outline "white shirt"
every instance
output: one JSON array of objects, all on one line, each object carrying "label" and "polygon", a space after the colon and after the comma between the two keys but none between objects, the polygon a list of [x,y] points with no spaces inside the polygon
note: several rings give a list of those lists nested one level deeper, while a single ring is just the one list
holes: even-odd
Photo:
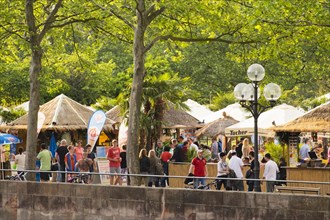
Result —
[{"label": "white shirt", "polygon": [[17,163],[17,169],[18,171],[25,170],[25,154],[19,154],[15,155],[15,160]]},{"label": "white shirt", "polygon": [[277,172],[279,172],[278,166],[277,165],[274,161],[270,160],[265,164],[265,168],[263,176],[264,176],[266,180],[276,180],[276,176]]},{"label": "white shirt", "polygon": [[238,178],[243,178],[242,168],[244,165],[242,160],[235,155],[233,156],[232,156],[229,162],[229,167],[232,171],[233,169],[235,173],[237,177]]},{"label": "white shirt", "polygon": [[218,173],[217,171],[217,176],[223,176],[227,175],[226,171],[228,171],[228,163],[227,165],[226,161],[222,161],[221,158],[217,165],[217,169]]},{"label": "white shirt", "polygon": [[193,142],[190,146],[191,149],[194,149],[197,153],[198,148],[199,147],[195,144]]}]

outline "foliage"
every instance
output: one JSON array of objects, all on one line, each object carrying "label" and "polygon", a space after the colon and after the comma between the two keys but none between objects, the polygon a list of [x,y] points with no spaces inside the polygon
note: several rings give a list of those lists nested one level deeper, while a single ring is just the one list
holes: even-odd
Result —
[{"label": "foliage", "polygon": [[26,115],[26,111],[23,109],[18,109],[10,108],[8,109],[0,109],[0,115],[2,119],[2,122],[7,123],[12,121],[24,115],[25,113]]},{"label": "foliage", "polygon": [[[41,103],[51,99],[62,92],[84,104],[91,104],[101,97],[118,98],[128,107],[128,97],[131,93],[130,114],[139,114],[141,102],[144,106],[153,105],[162,99],[174,100],[178,103],[190,97],[203,104],[214,104],[214,108],[219,108],[231,100],[227,95],[233,91],[235,85],[240,82],[247,82],[246,69],[252,63],[261,63],[266,68],[266,76],[262,84],[273,82],[280,84],[283,91],[281,102],[296,105],[310,105],[303,101],[329,92],[330,47],[329,10],[328,2],[291,0],[265,1],[197,1],[117,0],[109,1],[105,0],[57,1],[53,0],[27,1],[34,5],[33,9],[36,26],[35,34],[39,36],[37,48],[30,44],[31,31],[24,15],[26,2],[18,0],[0,1],[0,40],[0,76],[4,82],[0,85],[1,105],[9,105],[29,100],[28,72],[31,66],[30,58],[36,50],[43,53],[42,67],[38,80],[40,84]],[[61,2],[59,10],[53,20],[47,21],[57,2]],[[187,79],[187,84],[177,85],[176,79]],[[138,125],[129,135],[138,137]],[[130,121],[136,121],[141,118],[132,116]],[[104,101],[102,105],[110,107],[110,102]],[[158,111],[152,109],[147,116]],[[35,100],[39,101],[39,96],[30,98]],[[166,79],[165,74],[172,76]],[[137,146],[134,139],[132,145]]]},{"label": "foliage", "polygon": [[208,107],[212,110],[217,110],[222,109],[235,102],[235,98],[233,94],[233,92],[229,92],[231,93],[217,93],[217,97],[216,95],[213,99],[212,105],[211,105]]},{"label": "foliage", "polygon": [[[282,146],[273,142],[269,142],[265,144],[265,146],[266,152],[270,154],[272,158],[272,160],[279,164],[281,156],[282,158],[284,154],[285,156],[287,151],[287,146]],[[288,161],[287,159],[286,161]]]},{"label": "foliage", "polygon": [[309,110],[314,108],[322,104],[327,102],[328,100],[324,97],[322,98],[313,98],[307,99],[303,101],[301,107],[305,109],[305,110]]},{"label": "foliage", "polygon": [[191,162],[193,158],[195,158],[197,155],[197,151],[195,149],[191,148],[190,147],[187,151],[187,161],[185,162]]},{"label": "foliage", "polygon": [[[247,82],[246,69],[252,62],[261,62],[266,68],[265,84],[270,81],[280,84],[283,90],[282,101],[290,104],[307,106],[304,100],[313,98],[329,91],[329,78],[325,76],[329,67],[329,45],[325,43],[329,32],[326,23],[329,12],[321,1],[303,2],[292,0],[276,2],[266,1],[262,3],[256,2],[246,2],[242,4],[221,1],[210,3],[183,3],[177,4],[158,2],[156,8],[166,6],[166,13],[157,19],[147,34],[147,43],[151,42],[152,38],[158,35],[174,34],[182,31],[195,37],[222,34],[229,40],[245,40],[255,38],[255,43],[246,44],[217,42],[183,43],[175,41],[160,42],[154,45],[147,58],[147,67],[149,75],[149,67],[156,66],[161,69],[166,66],[167,71],[176,72],[181,77],[190,77],[190,91],[186,96],[204,104],[210,104],[215,109],[225,105],[219,97],[232,92],[235,85],[240,82]],[[60,12],[66,14],[71,7],[78,15],[80,10],[91,12],[82,16],[87,22],[75,23],[61,29],[50,30],[49,35],[43,42],[44,52],[43,73],[41,77],[41,103],[46,102],[59,94],[64,93],[79,102],[90,105],[102,96],[113,98],[118,96],[122,91],[127,89],[126,82],[132,78],[132,50],[133,34],[120,20],[107,19],[108,11],[98,9],[94,3],[82,1],[78,4],[71,2]],[[0,35],[4,40],[1,45],[0,75],[4,82],[0,86],[2,105],[10,105],[27,101],[29,97],[28,71],[30,62],[28,46],[22,37],[26,28],[23,24],[24,18],[18,9],[25,7],[21,1],[1,2],[2,9],[1,26]],[[112,9],[123,12],[124,17],[134,22],[133,2],[129,1],[121,2],[115,0],[111,3]],[[234,31],[226,36],[226,23]],[[187,12],[184,7],[200,9],[198,14],[193,10]],[[168,64],[158,62],[160,56],[167,60]],[[217,30],[216,25],[223,27],[223,32]],[[180,20],[173,19],[181,13]],[[95,19],[87,21],[93,15]],[[37,13],[46,16],[41,11]],[[104,17],[103,21],[96,19]],[[102,0],[95,3],[101,4]]]}]

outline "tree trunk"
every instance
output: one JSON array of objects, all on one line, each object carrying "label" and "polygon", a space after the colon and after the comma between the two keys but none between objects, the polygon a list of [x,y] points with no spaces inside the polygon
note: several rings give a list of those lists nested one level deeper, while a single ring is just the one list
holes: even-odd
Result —
[{"label": "tree trunk", "polygon": [[[41,69],[41,65],[42,53],[39,51],[34,51],[32,55],[29,74],[30,76],[30,96],[29,107],[28,118],[27,141],[26,148],[27,156],[28,160],[26,160],[26,169],[31,170],[35,170],[36,164],[36,158],[37,136],[38,136],[37,131],[38,113],[39,109],[40,91],[40,84],[38,79]],[[31,175],[29,179],[34,180],[36,175]]]},{"label": "tree trunk", "polygon": [[139,145],[138,152],[140,152],[140,150],[146,147],[146,129],[144,128],[139,128]]},{"label": "tree trunk", "polygon": [[[128,167],[131,174],[136,174],[140,172],[138,156],[139,121],[141,102],[142,93],[143,85],[143,81],[145,74],[145,54],[144,37],[146,26],[147,21],[144,0],[138,0],[136,13],[137,17],[137,25],[134,32],[134,69],[133,80],[129,103],[130,103],[129,110],[128,140],[127,150],[128,156]],[[131,181],[131,185],[137,185],[137,178],[132,176]]]},{"label": "tree trunk", "polygon": [[152,130],[150,127],[145,130],[147,130],[146,141],[146,146],[145,144],[147,152],[149,152],[152,148]]},{"label": "tree trunk", "polygon": [[[26,0],[26,5],[25,9],[26,15],[26,19],[29,32],[29,41],[31,49],[32,55],[29,72],[30,82],[30,96],[28,117],[27,140],[26,149],[28,159],[26,160],[25,165],[26,169],[31,170],[35,170],[36,157],[37,137],[37,126],[39,106],[40,94],[40,84],[38,78],[41,71],[42,50],[40,46],[40,41],[39,37],[35,23],[35,18],[33,12],[33,0]],[[36,176],[31,174],[28,177],[29,180],[34,180]]]},{"label": "tree trunk", "polygon": [[140,134],[139,151],[139,153],[141,149],[146,148],[148,153],[149,149],[150,150],[148,146],[148,142],[149,132],[150,123],[147,118],[148,118],[148,115],[151,109],[151,104],[149,100],[145,100],[147,101],[144,104],[144,108],[143,112],[144,116],[143,120],[144,120],[143,126],[144,127],[139,129]]},{"label": "tree trunk", "polygon": [[155,111],[154,115],[155,123],[155,144],[157,140],[160,139],[160,138],[162,134],[162,123],[164,116],[164,109],[165,103],[163,99],[162,98],[158,98],[156,101],[155,106]]}]

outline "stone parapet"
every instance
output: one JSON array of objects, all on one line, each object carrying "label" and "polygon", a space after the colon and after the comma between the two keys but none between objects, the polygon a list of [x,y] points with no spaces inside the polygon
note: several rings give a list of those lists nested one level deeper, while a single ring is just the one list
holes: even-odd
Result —
[{"label": "stone parapet", "polygon": [[297,219],[301,220],[320,219],[329,220],[330,212],[330,196],[300,195],[269,193],[240,192],[222,191],[161,188],[152,188],[121,186],[86,185],[54,183],[20,182],[0,181],[0,219],[22,219],[26,220],[47,219],[138,219],[235,219]]}]

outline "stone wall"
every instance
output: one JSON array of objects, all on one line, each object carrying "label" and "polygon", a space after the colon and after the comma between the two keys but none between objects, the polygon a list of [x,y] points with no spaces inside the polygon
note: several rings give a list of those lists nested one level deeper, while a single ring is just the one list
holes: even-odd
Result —
[{"label": "stone wall", "polygon": [[54,219],[58,220],[67,219],[139,219],[232,219],[272,219],[329,220],[330,216],[330,197],[326,196],[278,194],[236,192],[214,191],[205,191],[185,189],[168,189],[118,186],[114,187],[98,185],[84,185],[53,183],[19,182],[0,181],[0,219],[22,219],[26,220],[49,219]]}]

